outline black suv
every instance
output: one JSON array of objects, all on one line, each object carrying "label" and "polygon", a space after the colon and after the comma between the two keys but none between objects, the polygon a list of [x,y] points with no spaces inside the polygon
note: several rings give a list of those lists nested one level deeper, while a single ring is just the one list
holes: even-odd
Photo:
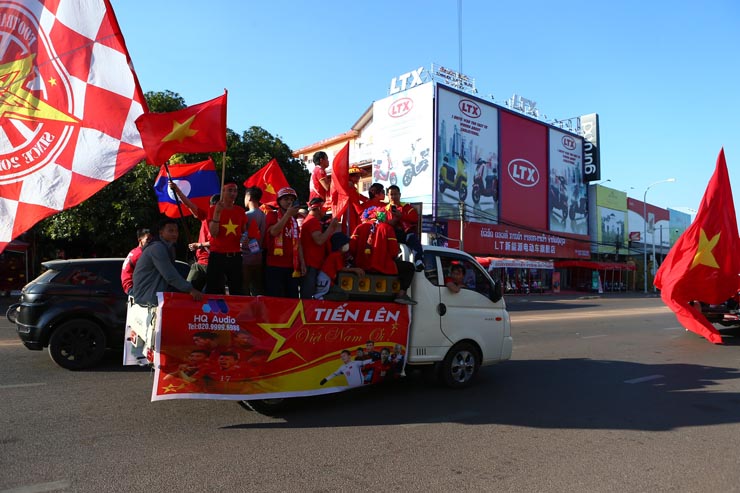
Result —
[{"label": "black suv", "polygon": [[16,325],[17,334],[28,349],[40,350],[48,346],[50,355],[53,361],[64,368],[72,370],[87,368],[100,362],[107,348],[121,349],[123,345],[127,298],[122,288],[120,278],[123,258],[95,258],[89,259],[54,260],[41,263],[46,270],[23,288],[19,303],[10,306],[6,317]]},{"label": "black suv", "polygon": [[[74,370],[88,368],[97,364],[102,360],[106,349],[122,350],[123,345],[127,307],[127,297],[123,291],[120,278],[124,258],[93,258],[89,259],[54,260],[41,263],[46,270],[22,289],[20,302],[10,306],[6,316],[16,327],[16,331],[24,345],[30,350],[40,350],[48,346],[51,359],[63,368]],[[186,262],[177,261],[176,265],[180,274],[186,277],[189,267]]]}]

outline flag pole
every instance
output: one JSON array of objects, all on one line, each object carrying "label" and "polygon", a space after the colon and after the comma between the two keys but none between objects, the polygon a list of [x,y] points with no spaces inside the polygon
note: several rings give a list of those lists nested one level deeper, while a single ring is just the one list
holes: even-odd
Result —
[{"label": "flag pole", "polygon": [[[182,208],[182,204],[176,192],[174,196],[178,209],[180,216],[179,220],[183,227],[185,234],[186,240],[188,245],[191,243],[190,238],[190,234],[187,226],[184,221],[184,214]],[[171,175],[169,167],[169,160],[164,163],[165,170],[168,179],[168,183],[171,183],[173,181]],[[187,251],[190,251],[188,247]]]}]

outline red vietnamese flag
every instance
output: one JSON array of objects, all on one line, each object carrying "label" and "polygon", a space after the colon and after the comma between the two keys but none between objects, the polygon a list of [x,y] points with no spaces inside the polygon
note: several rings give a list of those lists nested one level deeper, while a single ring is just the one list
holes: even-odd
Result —
[{"label": "red vietnamese flag", "polygon": [[333,217],[338,219],[344,214],[348,206],[352,193],[350,189],[349,174],[349,141],[335,156],[332,165],[331,185],[330,189],[331,193],[331,208]]},{"label": "red vietnamese flag", "polygon": [[732,194],[723,148],[718,157],[715,171],[709,183],[699,207],[695,220],[676,242],[656,274],[655,286],[660,289],[663,301],[675,312],[679,322],[687,329],[697,333],[714,343],[721,344],[722,340],[718,331],[689,301],[699,301],[712,304],[724,302],[738,291],[738,275],[740,271],[740,258],[737,253],[740,244]]},{"label": "red vietnamese flag", "polygon": [[138,117],[135,123],[141,135],[142,143],[147,155],[147,163],[154,165],[163,165],[174,153],[196,153],[226,151],[226,113],[227,93],[221,96],[205,102],[172,112],[162,113],[145,113]]},{"label": "red vietnamese flag", "polygon": [[245,181],[244,186],[248,188],[255,186],[261,189],[263,193],[262,198],[262,202],[269,205],[277,205],[277,191],[285,187],[289,187],[288,182],[283,173],[276,159],[273,158],[264,166]]}]

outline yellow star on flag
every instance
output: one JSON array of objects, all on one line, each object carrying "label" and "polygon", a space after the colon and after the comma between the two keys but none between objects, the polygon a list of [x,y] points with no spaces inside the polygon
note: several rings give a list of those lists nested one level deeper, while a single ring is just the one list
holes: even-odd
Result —
[{"label": "yellow star on flag", "polygon": [[220,225],[226,229],[226,235],[232,234],[237,235],[236,230],[238,226],[238,225],[233,223],[231,219],[228,220],[230,221],[226,224]]},{"label": "yellow star on flag", "polygon": [[275,194],[276,192],[272,184],[270,183],[266,183],[265,186],[265,191],[271,194]]},{"label": "yellow star on flag", "polygon": [[700,229],[699,245],[691,266],[693,268],[698,265],[701,264],[711,267],[720,268],[712,252],[718,243],[720,238],[720,233],[717,234],[709,240],[704,230]]},{"label": "yellow star on flag", "polygon": [[173,119],[173,127],[171,132],[163,138],[161,142],[177,141],[181,143],[187,138],[194,136],[198,131],[190,128],[190,126],[193,122],[196,116],[194,115],[181,123]]}]

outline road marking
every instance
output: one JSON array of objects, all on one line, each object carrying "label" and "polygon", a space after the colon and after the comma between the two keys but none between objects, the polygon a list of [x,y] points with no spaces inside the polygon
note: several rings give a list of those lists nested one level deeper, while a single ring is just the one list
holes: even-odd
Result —
[{"label": "road marking", "polygon": [[[0,385],[0,390],[6,389],[19,388],[31,387],[42,386],[46,385],[46,383],[29,383],[27,384],[18,384],[4,385]],[[3,492],[0,491],[0,493],[5,493]]]},{"label": "road marking", "polygon": [[555,313],[551,312],[544,314],[531,314],[520,316],[516,312],[510,313],[512,323],[519,322],[544,321],[561,320],[590,319],[596,316],[600,318],[612,318],[631,317],[643,315],[650,315],[664,313],[673,313],[667,306],[654,307],[639,309],[626,309],[596,310],[580,311],[576,313],[566,313],[566,310],[562,310]]},{"label": "road marking", "polygon": [[630,384],[634,384],[664,378],[664,376],[663,375],[655,374],[657,375],[652,375],[624,381],[624,383]]},{"label": "road marking", "polygon": [[22,342],[20,341],[12,341],[8,340],[10,341],[0,341],[0,347],[5,346],[15,346],[22,345]]},{"label": "road marking", "polygon": [[587,339],[596,338],[604,337],[608,336],[605,334],[601,334],[603,335],[598,335],[584,336],[580,337],[583,339]]},{"label": "road marking", "polygon": [[42,493],[47,492],[67,489],[71,487],[71,481],[66,480],[57,481],[44,483],[40,483],[32,485],[23,486],[11,489],[1,490],[0,493]]}]

